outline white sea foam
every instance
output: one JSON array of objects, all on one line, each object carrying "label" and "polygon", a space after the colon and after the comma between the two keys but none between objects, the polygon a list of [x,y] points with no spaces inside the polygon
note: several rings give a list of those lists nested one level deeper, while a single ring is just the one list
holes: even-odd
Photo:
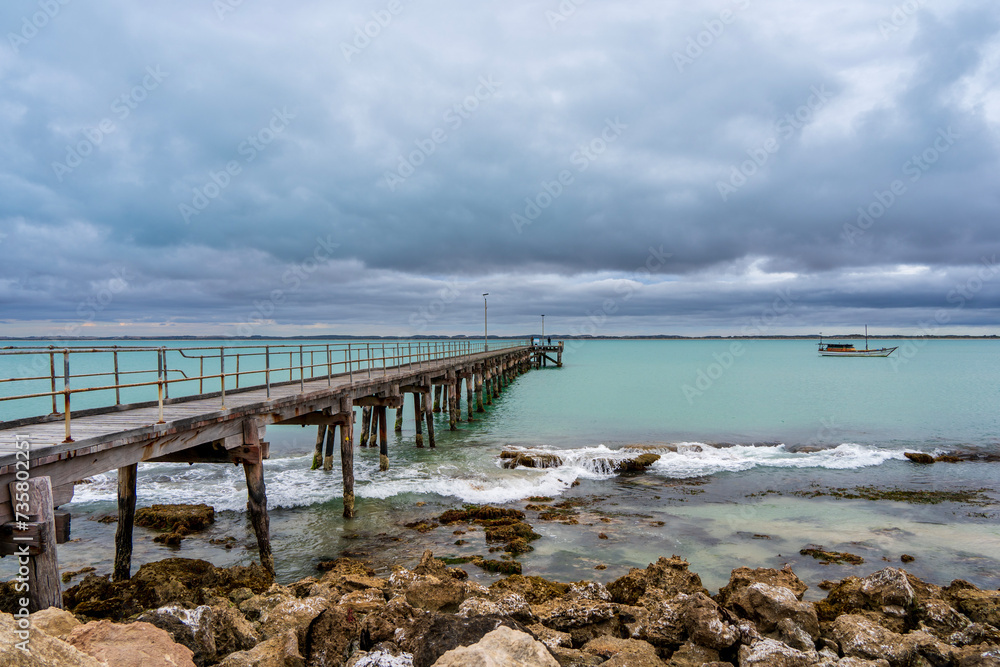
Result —
[{"label": "white sea foam", "polygon": [[[374,457],[359,457],[354,461],[357,497],[383,499],[409,493],[453,498],[466,503],[506,503],[534,496],[559,496],[578,478],[600,480],[615,476],[615,463],[648,451],[661,455],[647,473],[676,479],[742,471],[758,467],[850,469],[879,465],[889,460],[904,458],[902,451],[848,443],[833,448],[807,452],[790,452],[783,446],[713,446],[702,443],[681,443],[663,447],[610,449],[604,445],[564,450],[537,447],[519,451],[556,454],[562,461],[558,467],[543,469],[520,468],[509,470],[488,464],[477,467],[455,461],[394,462],[388,472],[380,472]],[[137,499],[140,505],[156,503],[206,503],[219,510],[245,511],[246,500],[245,478],[241,467],[158,463],[141,465]],[[342,491],[339,465],[331,473],[310,470],[312,455],[272,459],[266,465],[265,477],[269,507],[276,508],[304,507],[340,499]],[[76,487],[74,503],[115,502],[117,495],[116,474],[108,473],[94,476]]]}]

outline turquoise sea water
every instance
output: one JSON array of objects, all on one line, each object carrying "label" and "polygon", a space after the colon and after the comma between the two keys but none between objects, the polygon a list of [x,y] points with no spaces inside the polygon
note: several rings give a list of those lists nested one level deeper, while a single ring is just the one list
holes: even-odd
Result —
[{"label": "turquoise sea water", "polygon": [[[465,503],[506,503],[522,509],[530,496],[580,500],[576,525],[540,521],[531,510],[527,518],[543,537],[521,559],[525,572],[560,579],[610,580],[663,554],[686,556],[710,589],[724,584],[730,570],[740,565],[779,566],[788,561],[808,583],[877,569],[907,553],[917,558],[907,568],[939,584],[960,577],[994,589],[1000,582],[1000,535],[997,487],[1000,463],[980,462],[919,466],[904,459],[903,452],[1000,454],[1000,344],[994,341],[873,341],[872,346],[901,345],[890,359],[822,358],[811,341],[567,341],[563,368],[546,368],[522,375],[485,414],[449,433],[446,419],[439,416],[437,450],[413,448],[412,410],[407,400],[403,433],[390,435],[391,470],[379,473],[376,449],[356,453],[358,519],[342,520],[339,474],[308,470],[316,431],[312,428],[268,427],[272,455],[265,468],[278,577],[287,580],[313,574],[315,561],[348,552],[374,558],[385,566],[393,560],[413,564],[424,547],[447,556],[487,554],[481,532],[457,536],[444,526],[421,535],[403,525]],[[153,464],[140,466],[139,503],[208,502],[220,512],[210,532],[186,539],[178,549],[153,544],[151,532],[136,529],[136,564],[174,555],[205,558],[221,565],[253,560],[255,543],[244,518],[245,490],[240,469],[229,466]],[[102,572],[111,571],[114,526],[87,520],[115,511],[115,474],[85,479],[71,505],[75,542],[60,547],[60,563],[66,571],[93,564]],[[926,491],[980,490],[976,503],[948,502],[931,505],[834,498],[825,490],[860,486]],[[558,453],[564,464],[552,469],[502,469],[497,455],[512,447]],[[662,455],[645,475],[617,476],[606,465],[639,444]],[[867,560],[862,566],[825,566],[797,552],[810,544],[860,554]],[[234,536],[238,546],[228,550],[208,540]],[[474,577],[491,578],[468,565]]]}]

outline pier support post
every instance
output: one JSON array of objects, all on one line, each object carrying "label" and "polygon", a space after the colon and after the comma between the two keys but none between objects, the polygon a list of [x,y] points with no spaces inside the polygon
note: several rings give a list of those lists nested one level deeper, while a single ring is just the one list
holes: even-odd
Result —
[{"label": "pier support post", "polygon": [[413,401],[415,432],[415,446],[422,449],[424,445],[422,429],[424,416],[422,407],[423,399],[423,394],[419,392],[412,392]]},{"label": "pier support post", "polygon": [[448,397],[447,406],[449,418],[449,430],[453,431],[457,430],[456,421],[456,379],[453,372],[448,372],[448,385],[445,385],[445,391]]},{"label": "pier support post", "polygon": [[273,577],[274,573],[274,561],[270,544],[269,529],[269,517],[267,511],[266,489],[263,476],[262,450],[257,425],[253,420],[249,419],[244,421],[243,428],[244,443],[249,446],[255,447],[258,454],[258,460],[254,462],[244,461],[243,466],[246,478],[248,497],[247,508],[250,521],[255,533],[258,545],[260,561],[265,570]]},{"label": "pier support post", "polygon": [[395,423],[394,426],[394,432],[398,433],[402,433],[403,417],[403,405],[396,409]]},{"label": "pier support post", "polygon": [[375,410],[378,417],[378,430],[380,453],[380,471],[387,471],[389,467],[387,429],[387,408],[384,406],[376,406]]},{"label": "pier support post", "polygon": [[471,372],[465,378],[466,386],[467,420],[469,422],[474,422],[474,391],[475,377]]},{"label": "pier support post", "polygon": [[371,431],[372,409],[369,405],[362,408],[362,421],[360,441],[360,447],[368,447],[369,435]]},{"label": "pier support post", "polygon": [[322,463],[323,451],[323,445],[326,429],[326,425],[321,425],[317,427],[317,435],[313,460],[311,466],[311,470],[315,470],[319,469]]},{"label": "pier support post", "polygon": [[63,607],[59,570],[56,549],[56,536],[51,479],[47,476],[11,482],[9,488],[11,503],[15,517],[28,515],[28,521],[39,523],[41,551],[27,557],[27,595],[29,612],[35,612],[53,606],[59,608]]},{"label": "pier support post", "polygon": [[440,384],[433,387],[434,391],[433,412],[438,414],[441,410],[441,407],[440,407],[443,388]]},{"label": "pier support post", "polygon": [[341,400],[341,410],[351,413],[351,417],[346,424],[341,425],[341,440],[340,444],[341,454],[343,486],[343,502],[344,506],[343,515],[346,519],[355,517],[354,472],[353,423],[353,403],[349,397]]},{"label": "pier support post", "polygon": [[481,366],[476,372],[474,385],[476,405],[476,411],[480,413],[485,412],[483,401],[483,370]]},{"label": "pier support post", "polygon": [[133,545],[133,532],[136,498],[137,463],[118,468],[118,519],[115,537],[115,557],[113,575],[113,581],[125,581],[130,579],[130,570]]},{"label": "pier support post", "polygon": [[431,401],[431,395],[429,392],[424,399],[423,403],[424,415],[427,428],[427,433],[428,445],[431,449],[436,447],[433,416]]},{"label": "pier support post", "polygon": [[333,454],[336,426],[330,425],[325,427],[325,456],[323,466],[323,470],[328,472],[333,470]]},{"label": "pier support post", "polygon": [[493,403],[492,399],[493,397],[492,385],[493,381],[493,368],[488,368],[485,373],[485,385],[486,405],[492,405]]}]

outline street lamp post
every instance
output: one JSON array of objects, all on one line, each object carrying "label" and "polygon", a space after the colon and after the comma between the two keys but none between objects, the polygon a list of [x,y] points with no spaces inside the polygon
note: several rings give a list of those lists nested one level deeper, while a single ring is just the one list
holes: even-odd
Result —
[{"label": "street lamp post", "polygon": [[541,333],[542,341],[544,344],[544,319],[545,315],[543,313],[541,316]]},{"label": "street lamp post", "polygon": [[487,301],[486,297],[490,294],[488,293],[483,293],[484,301],[484,351],[488,351],[488,328],[487,305]]}]

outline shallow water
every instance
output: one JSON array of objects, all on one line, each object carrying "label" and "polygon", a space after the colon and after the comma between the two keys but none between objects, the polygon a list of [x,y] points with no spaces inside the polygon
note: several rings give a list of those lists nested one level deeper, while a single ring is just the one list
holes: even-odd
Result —
[{"label": "shallow water", "polygon": [[[994,341],[929,341],[894,359],[822,359],[808,341],[748,341],[734,354],[731,341],[593,341],[567,349],[564,369],[548,368],[522,375],[485,414],[449,433],[443,417],[437,417],[438,449],[415,449],[408,400],[402,434],[390,434],[391,470],[379,474],[377,450],[356,450],[357,519],[343,520],[339,472],[309,471],[315,430],[270,426],[271,459],[264,465],[278,578],[287,581],[314,574],[316,561],[348,552],[375,559],[382,569],[395,562],[413,565],[425,547],[440,556],[488,555],[481,530],[455,536],[456,525],[421,534],[403,525],[465,503],[506,503],[522,509],[530,496],[582,499],[577,526],[540,520],[529,510],[528,519],[543,538],[533,542],[534,551],[519,557],[525,572],[563,580],[611,580],[662,555],[684,556],[711,591],[723,585],[734,567],[791,565],[819,598],[818,581],[874,571],[908,553],[916,558],[906,569],[938,584],[958,577],[992,589],[1000,585],[999,464],[984,462],[919,466],[904,459],[903,451],[1000,453],[997,402],[1000,349]],[[256,543],[244,517],[245,489],[241,468],[220,465],[148,464],[140,466],[138,503],[205,502],[218,509],[216,525],[173,548],[152,543],[153,532],[137,527],[134,566],[169,556],[204,558],[222,566],[253,561]],[[74,542],[59,547],[60,566],[67,572],[91,565],[103,574],[112,570],[114,525],[90,520],[116,511],[114,472],[80,483],[72,504]],[[814,491],[861,486],[923,490],[990,489],[979,498],[986,506],[952,502],[930,505],[806,496]],[[557,453],[564,464],[547,470],[501,468],[498,454],[512,448]],[[607,462],[627,455],[638,444],[662,456],[645,474],[618,476],[608,471]],[[864,565],[823,565],[798,551],[811,544],[863,556]],[[466,569],[484,583],[496,578],[469,564]],[[235,537],[237,546],[229,550],[208,540]],[[0,560],[0,574],[10,576],[11,562]]]}]

